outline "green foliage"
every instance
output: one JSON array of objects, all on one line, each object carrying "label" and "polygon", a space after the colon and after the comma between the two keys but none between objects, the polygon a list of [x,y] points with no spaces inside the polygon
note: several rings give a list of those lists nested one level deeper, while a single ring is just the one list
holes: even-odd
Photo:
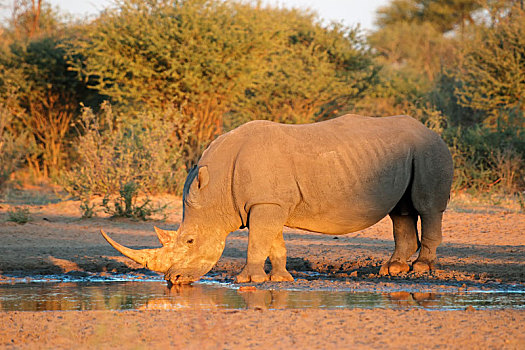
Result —
[{"label": "green foliage", "polygon": [[432,25],[439,32],[444,33],[454,29],[458,26],[462,28],[468,23],[473,23],[474,12],[481,7],[479,0],[393,0],[387,5],[379,9],[377,13],[378,17],[376,23],[381,27],[396,25],[403,22],[408,23],[427,23]]},{"label": "green foliage", "polygon": [[9,209],[8,212],[8,217],[7,221],[14,222],[22,225],[30,221],[30,213],[29,209],[20,207],[16,207],[13,209]]},{"label": "green foliage", "polygon": [[13,2],[13,11],[9,19],[0,29],[0,100],[13,99],[6,107],[14,117],[12,123],[13,132],[21,135],[25,133],[33,146],[25,157],[25,163],[30,169],[34,178],[43,178],[56,176],[66,163],[68,155],[68,143],[71,139],[70,127],[80,112],[80,101],[87,105],[101,103],[95,98],[99,95],[85,87],[85,83],[77,79],[76,74],[70,70],[65,58],[67,48],[74,44],[80,27],[71,22],[67,22],[68,18],[60,13],[58,9],[52,8],[47,1],[18,0]]},{"label": "green foliage", "polygon": [[454,56],[454,40],[445,37],[429,22],[417,23],[400,22],[387,27],[382,28],[369,36],[369,42],[380,55],[380,62],[385,65],[390,65],[391,69],[398,72],[407,77],[412,77],[412,79],[417,86],[430,88],[430,83],[440,71],[443,64],[452,60]]},{"label": "green foliage", "polygon": [[313,22],[311,18],[297,12],[286,12],[269,9],[262,14],[268,16],[274,32],[269,50],[266,54],[262,63],[254,72],[251,84],[237,100],[230,115],[241,121],[264,119],[288,123],[306,123],[334,117],[357,102],[376,83],[377,71],[372,62],[372,56],[364,46],[357,30],[335,25],[327,29]]},{"label": "green foliage", "polygon": [[[323,26],[314,12],[265,6],[259,1],[189,0],[116,0],[115,7],[102,13],[96,20],[82,24],[67,23],[57,11],[43,3],[23,0],[0,32],[0,186],[22,162],[33,170],[34,177],[59,177],[68,192],[80,199],[83,215],[88,218],[103,209],[112,215],[144,218],[154,212],[147,195],[157,192],[180,192],[187,171],[198,159],[206,146],[219,134],[254,118],[290,123],[306,123],[330,118],[348,111],[378,116],[398,114],[412,115],[443,136],[452,151],[456,167],[455,191],[519,193],[525,189],[523,137],[524,128],[525,36],[523,1],[485,0],[394,0],[378,11],[378,29],[363,40],[359,30],[337,25]],[[111,100],[116,113],[106,103],[98,111],[102,98]]]},{"label": "green foliage", "polygon": [[381,84],[374,89],[374,95],[368,95],[359,108],[374,115],[395,114],[407,114],[412,115],[443,136],[450,148],[454,158],[455,170],[454,191],[470,191],[478,194],[495,193],[519,194],[525,187],[524,170],[525,151],[523,145],[525,122],[524,114],[525,54],[523,4],[518,2],[454,0],[450,1],[395,0],[377,12],[379,29],[369,36],[369,43],[378,54],[378,62],[384,66],[381,72]]},{"label": "green foliage", "polygon": [[416,20],[418,16],[416,15],[420,9],[417,2],[412,0],[392,0],[389,4],[378,9],[376,13],[376,23],[380,28],[398,24],[401,23],[410,23]]},{"label": "green foliage", "polygon": [[56,175],[63,166],[67,155],[66,146],[71,137],[70,130],[71,126],[78,114],[80,101],[92,102],[89,95],[96,95],[91,91],[87,90],[84,83],[78,80],[74,72],[70,71],[65,59],[66,47],[72,44],[69,39],[57,36],[45,36],[26,41],[20,41],[12,44],[4,57],[0,59],[0,99],[8,99],[15,91],[16,101],[7,106],[10,112],[14,116],[13,127],[18,129],[19,133],[28,133],[32,141],[36,146],[26,160],[36,177]]},{"label": "green foliage", "polygon": [[13,130],[13,118],[6,105],[10,102],[8,101],[4,102],[0,102],[0,190],[9,178],[11,174],[19,168],[24,158],[30,149],[30,144],[28,141],[27,135],[24,133],[17,135]]},{"label": "green foliage", "polygon": [[[481,27],[477,29],[476,37],[465,46],[464,58],[460,66],[455,72],[455,77],[460,83],[454,91],[460,105],[485,114],[484,123],[494,129],[499,124],[511,125],[525,127],[525,12],[517,6],[511,9],[511,13],[490,28]],[[517,111],[521,116],[512,120],[508,118],[516,114],[513,110]]]},{"label": "green foliage", "polygon": [[450,146],[455,166],[455,178],[453,187],[454,191],[468,191],[472,193],[492,193],[501,192],[511,194],[519,193],[525,186],[525,129],[515,129],[511,128],[496,131],[483,127],[478,126],[465,129],[461,128],[449,128],[443,134],[444,139]]},{"label": "green foliage", "polygon": [[90,197],[85,195],[81,195],[81,199],[80,208],[82,218],[91,218],[95,216],[96,216],[97,209],[98,205],[92,201]]},{"label": "green foliage", "polygon": [[133,109],[147,108],[158,111],[167,108],[181,109],[192,125],[192,132],[187,141],[185,155],[188,165],[195,163],[204,147],[226,128],[230,128],[250,119],[268,119],[289,122],[311,122],[314,118],[328,116],[363,94],[370,85],[375,74],[369,54],[363,46],[359,47],[356,32],[339,26],[328,29],[321,27],[311,14],[296,10],[279,9],[232,1],[208,0],[158,0],[152,1],[124,0],[119,2],[119,8],[104,14],[70,52],[85,58],[75,61],[75,69],[94,89]]},{"label": "green foliage", "polygon": [[[116,215],[133,213],[140,217],[149,210],[149,205],[136,205],[135,198],[143,193],[168,192],[181,192],[186,172],[181,162],[181,148],[172,142],[174,129],[181,115],[175,112],[162,116],[143,114],[134,117],[114,114],[109,104],[102,104],[100,113],[96,115],[89,108],[85,108],[78,124],[78,130],[82,133],[75,145],[76,158],[69,171],[65,172],[62,181],[64,187],[70,194],[81,199],[83,216],[90,217],[97,211],[92,203],[95,197],[106,197],[104,207],[109,210],[110,200],[119,195],[114,203]],[[139,212],[132,211],[134,207],[139,208]],[[185,128],[181,125],[180,130]]]},{"label": "green foliage", "polygon": [[115,198],[111,199],[111,196],[104,197],[102,204],[105,212],[115,217],[122,217],[145,220],[154,213],[161,213],[165,210],[166,206],[153,207],[150,199],[146,198],[140,202],[139,198],[140,190],[139,185],[134,182],[129,182],[122,185],[119,191],[119,195]]},{"label": "green foliage", "polygon": [[[382,67],[380,74],[380,83],[374,87],[374,94],[368,94],[358,107],[361,113],[380,116],[398,114],[411,114],[415,110],[422,108],[428,109],[429,95],[433,90],[436,77],[440,77],[443,65],[449,64],[455,60],[457,41],[454,37],[444,36],[438,28],[430,21],[423,19],[420,15],[416,16],[411,13],[419,7],[418,3],[414,1],[393,1],[389,7],[379,10],[380,28],[368,36],[368,42],[377,54],[376,60]],[[392,11],[387,20],[382,21],[385,10]]]},{"label": "green foliage", "polygon": [[58,8],[54,8],[46,1],[39,0],[37,5],[34,0],[16,0],[11,2],[13,3],[13,11],[11,15],[8,19],[5,24],[3,36],[4,42],[10,43],[24,41],[44,35],[49,35],[56,33],[64,28],[67,19],[59,12]]},{"label": "green foliage", "polygon": [[470,127],[482,123],[486,115],[481,111],[476,110],[460,104],[456,91],[461,89],[462,82],[456,79],[451,69],[444,71],[438,75],[434,82],[434,86],[428,97],[432,105],[440,112],[447,116],[448,125],[456,127],[460,126],[465,127]]},{"label": "green foliage", "polygon": [[111,97],[113,101],[127,105],[130,110],[145,108],[161,112],[167,108],[183,109],[185,115],[190,116],[193,127],[186,155],[194,163],[203,147],[221,131],[223,114],[233,99],[245,89],[246,72],[253,68],[254,61],[250,58],[260,56],[259,50],[265,50],[260,44],[260,39],[254,36],[236,19],[236,12],[230,2],[214,1],[144,1],[126,0],[119,2],[118,10],[106,12],[71,52],[86,58],[76,62],[78,73],[89,82],[91,87]]}]

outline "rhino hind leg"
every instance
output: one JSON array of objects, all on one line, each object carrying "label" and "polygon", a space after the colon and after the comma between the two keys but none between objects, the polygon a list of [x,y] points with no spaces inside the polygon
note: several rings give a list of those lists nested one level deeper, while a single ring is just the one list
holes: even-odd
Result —
[{"label": "rhino hind leg", "polygon": [[286,266],[286,251],[285,244],[283,236],[281,231],[274,240],[269,255],[272,266],[272,270],[270,274],[270,280],[275,282],[288,281],[292,281],[294,280],[291,274],[287,271]]},{"label": "rhino hind leg", "polygon": [[[265,260],[270,256],[272,248],[276,239],[281,235],[285,220],[284,211],[279,205],[271,204],[260,204],[252,206],[249,212],[248,225],[249,230],[247,258],[246,264],[240,274],[236,277],[235,282],[240,283],[246,283],[250,282],[259,283],[270,280],[264,269]],[[277,247],[273,256],[277,258],[276,263],[278,266],[282,261],[282,248],[284,248],[284,242],[282,247]],[[283,258],[286,259],[286,254]]]},{"label": "rhino hind leg", "polygon": [[391,213],[390,215],[393,225],[393,230],[395,245],[395,249],[393,254],[389,260],[380,268],[380,275],[396,275],[409,272],[410,268],[407,261],[417,250],[420,244],[418,239],[417,228],[417,214],[408,215],[410,214],[404,214]]},{"label": "rhino hind leg", "polygon": [[445,145],[441,142],[441,148],[437,147],[430,151],[415,157],[414,164],[414,175],[413,184],[411,190],[411,197],[413,205],[419,214],[421,221],[421,248],[418,257],[412,266],[414,272],[422,273],[433,269],[437,258],[436,250],[442,241],[442,223],[443,213],[447,206],[449,198],[453,175],[453,170],[452,159]]},{"label": "rhino hind leg", "polygon": [[437,213],[421,215],[421,228],[422,232],[421,239],[421,247],[418,258],[416,260],[413,264],[412,268],[414,272],[423,273],[433,269],[437,257],[436,252],[437,247],[439,246],[442,240],[442,212],[437,212]]}]

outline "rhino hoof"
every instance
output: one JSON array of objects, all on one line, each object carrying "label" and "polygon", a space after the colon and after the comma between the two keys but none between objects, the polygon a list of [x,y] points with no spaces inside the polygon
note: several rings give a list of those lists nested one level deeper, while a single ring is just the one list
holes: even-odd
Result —
[{"label": "rhino hoof", "polygon": [[253,275],[249,275],[241,273],[242,274],[237,275],[235,279],[235,283],[249,283],[251,282],[256,283],[260,283],[265,282],[269,280],[268,276],[266,274],[262,275],[255,274]]},{"label": "rhino hoof", "polygon": [[432,268],[431,264],[424,262],[421,261],[417,261],[413,263],[412,268],[413,272],[418,273],[424,273],[429,272]]},{"label": "rhino hoof", "polygon": [[402,262],[396,261],[391,262],[389,261],[382,266],[379,272],[380,275],[389,275],[393,276],[401,274],[407,273],[410,269],[408,264]]},{"label": "rhino hoof", "polygon": [[270,275],[270,281],[275,282],[283,282],[290,281],[288,282],[294,281],[294,279],[290,273],[286,271],[282,271],[284,272],[279,272],[273,273],[273,271]]}]

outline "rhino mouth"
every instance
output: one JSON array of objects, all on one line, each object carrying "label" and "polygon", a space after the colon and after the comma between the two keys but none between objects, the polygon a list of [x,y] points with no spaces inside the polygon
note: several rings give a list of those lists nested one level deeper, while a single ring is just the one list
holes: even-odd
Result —
[{"label": "rhino mouth", "polygon": [[199,279],[192,276],[180,274],[175,274],[177,275],[166,275],[165,278],[169,284],[176,285],[187,285]]}]

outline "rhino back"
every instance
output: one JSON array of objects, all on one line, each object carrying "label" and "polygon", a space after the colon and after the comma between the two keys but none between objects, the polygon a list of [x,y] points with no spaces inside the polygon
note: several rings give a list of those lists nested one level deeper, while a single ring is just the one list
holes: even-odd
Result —
[{"label": "rhino back", "polygon": [[411,178],[413,159],[421,145],[427,146],[439,141],[439,137],[412,118],[403,116],[380,118],[373,118],[349,115],[320,123],[299,125],[287,125],[263,121],[257,121],[245,124],[237,129],[218,138],[201,159],[204,164],[220,163],[222,177],[226,176],[225,182],[231,189],[231,203],[245,224],[250,209],[253,205],[265,203],[277,204],[288,212],[287,226],[320,232],[337,234],[356,231],[373,224],[389,213],[406,191]]}]

